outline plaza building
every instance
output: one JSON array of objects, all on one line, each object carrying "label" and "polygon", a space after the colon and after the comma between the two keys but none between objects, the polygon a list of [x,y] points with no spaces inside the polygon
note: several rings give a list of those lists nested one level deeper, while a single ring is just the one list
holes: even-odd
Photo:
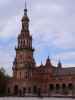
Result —
[{"label": "plaza building", "polygon": [[37,66],[35,60],[33,56],[35,50],[32,46],[32,37],[29,30],[29,18],[27,14],[27,9],[25,6],[24,13],[24,14],[21,21],[22,22],[22,26],[20,34],[19,34],[17,39],[18,41],[16,49],[15,47],[16,55],[13,64],[12,71],[13,69],[13,74],[12,78],[8,80],[7,88],[6,91],[8,95],[15,96],[64,96],[74,96],[75,94],[75,67],[73,67],[63,68],[63,67],[60,61],[58,62],[57,66],[52,65],[51,61],[49,57],[46,59],[46,63],[44,65],[42,64],[39,66]]}]

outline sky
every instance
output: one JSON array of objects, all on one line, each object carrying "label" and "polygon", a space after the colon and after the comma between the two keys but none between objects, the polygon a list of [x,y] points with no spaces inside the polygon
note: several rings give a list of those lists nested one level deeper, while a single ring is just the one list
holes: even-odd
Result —
[{"label": "sky", "polygon": [[[30,34],[32,35],[33,39],[33,47],[35,48],[34,57],[37,65],[41,64],[41,61],[44,65],[48,56],[49,56],[53,65],[57,65],[59,61],[60,60],[64,68],[65,67],[75,67],[75,0],[27,0],[28,15],[30,19],[30,25],[29,30],[30,28]],[[6,71],[7,74],[12,75],[12,69],[13,63],[15,56],[15,47],[17,44],[17,37],[21,30],[21,20],[24,13],[24,4],[25,0],[0,0],[0,67],[3,67]]]}]

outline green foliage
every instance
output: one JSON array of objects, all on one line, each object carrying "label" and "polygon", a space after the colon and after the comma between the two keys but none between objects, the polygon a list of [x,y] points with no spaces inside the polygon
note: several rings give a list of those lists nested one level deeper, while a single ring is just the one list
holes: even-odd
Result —
[{"label": "green foliage", "polygon": [[0,96],[4,96],[5,94],[6,87],[7,81],[9,78],[10,77],[5,74],[5,71],[2,67],[0,70]]}]

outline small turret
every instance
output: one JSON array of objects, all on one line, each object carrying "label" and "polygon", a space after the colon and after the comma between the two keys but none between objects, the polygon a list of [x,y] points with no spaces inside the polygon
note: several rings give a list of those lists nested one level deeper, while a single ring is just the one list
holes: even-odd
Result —
[{"label": "small turret", "polygon": [[62,65],[60,59],[58,63],[58,68],[62,68]]},{"label": "small turret", "polygon": [[49,56],[48,57],[46,61],[46,66],[51,66],[51,62]]},{"label": "small turret", "polygon": [[40,67],[44,66],[43,65],[42,60],[41,63]]}]

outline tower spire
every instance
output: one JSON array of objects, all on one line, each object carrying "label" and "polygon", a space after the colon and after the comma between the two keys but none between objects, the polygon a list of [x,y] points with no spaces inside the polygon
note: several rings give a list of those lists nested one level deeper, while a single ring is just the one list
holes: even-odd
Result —
[{"label": "tower spire", "polygon": [[27,4],[26,0],[25,1],[25,6],[24,11],[24,15],[27,16]]}]

